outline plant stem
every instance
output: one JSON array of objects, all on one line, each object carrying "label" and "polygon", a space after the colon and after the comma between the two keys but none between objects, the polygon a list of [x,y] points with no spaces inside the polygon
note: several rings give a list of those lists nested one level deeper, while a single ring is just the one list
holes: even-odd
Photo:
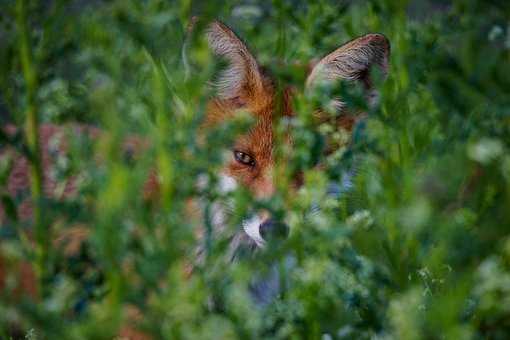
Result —
[{"label": "plant stem", "polygon": [[39,139],[39,123],[35,100],[35,96],[37,89],[37,80],[35,67],[33,62],[31,46],[27,27],[26,0],[17,0],[16,9],[17,24],[19,36],[19,48],[22,70],[26,86],[26,100],[25,133],[27,145],[29,153],[31,192],[33,204],[33,220],[35,229],[36,247],[36,270],[39,281],[39,292],[42,293],[43,282],[47,265],[49,239],[45,221],[43,216],[42,201],[43,197],[42,192],[43,178],[41,162]]}]

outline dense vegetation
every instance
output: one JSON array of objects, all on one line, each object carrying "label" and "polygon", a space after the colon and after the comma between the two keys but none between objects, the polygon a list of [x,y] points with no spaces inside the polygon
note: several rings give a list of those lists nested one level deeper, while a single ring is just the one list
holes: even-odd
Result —
[{"label": "dense vegetation", "polygon": [[[428,339],[509,338],[510,322],[510,2],[465,0],[449,1],[300,1],[296,0],[252,1],[38,1],[7,0],[0,3],[0,191],[2,211],[0,230],[0,271],[5,277],[0,294],[0,338],[63,339],[104,339],[141,332],[155,339],[303,338],[343,339]],[[225,195],[215,189],[224,150],[237,132],[249,127],[249,120],[240,120],[197,137],[207,100],[214,94],[208,83],[224,65],[209,52],[200,24],[189,32],[190,19],[197,14],[204,22],[215,17],[225,21],[239,33],[277,80],[297,87],[296,114],[290,121],[295,149],[276,151],[290,159],[278,177],[279,191],[268,201],[257,202],[243,189]],[[303,96],[304,65],[353,38],[369,32],[382,32],[392,42],[390,73],[385,81],[379,80],[380,102],[354,130],[352,138],[326,124],[317,126],[310,115],[310,102],[322,100]],[[290,222],[290,236],[231,264],[225,258],[229,235],[254,206],[263,206]],[[47,143],[57,149],[64,139],[67,153],[50,152],[56,194],[45,195],[37,165],[44,165],[36,126],[58,126],[64,132]],[[264,304],[253,301],[253,283],[274,270],[279,271],[283,292]],[[32,190],[9,191],[10,174],[19,153],[36,166],[31,175]],[[225,234],[210,235],[211,205],[228,200],[234,208]],[[206,234],[206,258],[190,276],[184,274],[196,251],[196,233]],[[143,194],[150,172],[157,171],[160,183],[157,199]],[[341,183],[346,173],[354,173],[351,187],[337,195],[327,194],[331,183]],[[320,159],[328,137],[352,141]],[[338,85],[350,105],[361,105],[357,90],[344,83]],[[288,191],[289,176],[303,172],[303,186],[297,191]],[[36,268],[30,294],[24,292],[27,268]],[[190,216],[188,202],[200,198],[204,203],[201,211]],[[29,217],[23,216],[23,204],[29,195],[36,200]],[[208,177],[208,188],[197,188],[197,179]],[[67,182],[72,181],[75,194],[64,195]],[[130,139],[135,148],[125,147]]]}]

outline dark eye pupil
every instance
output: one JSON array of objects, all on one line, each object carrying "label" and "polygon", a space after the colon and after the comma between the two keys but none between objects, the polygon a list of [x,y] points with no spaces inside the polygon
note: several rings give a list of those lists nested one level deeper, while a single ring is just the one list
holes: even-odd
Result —
[{"label": "dark eye pupil", "polygon": [[245,165],[249,165],[252,166],[254,165],[254,161],[252,157],[249,155],[243,152],[239,151],[234,151],[234,156],[237,161]]}]

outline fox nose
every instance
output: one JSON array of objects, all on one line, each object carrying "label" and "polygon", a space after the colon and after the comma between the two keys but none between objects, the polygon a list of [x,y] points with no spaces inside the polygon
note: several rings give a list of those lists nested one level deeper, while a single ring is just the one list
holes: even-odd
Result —
[{"label": "fox nose", "polygon": [[259,230],[260,234],[265,241],[270,241],[276,239],[286,239],[289,233],[289,227],[284,223],[273,219],[268,219],[259,226]]}]

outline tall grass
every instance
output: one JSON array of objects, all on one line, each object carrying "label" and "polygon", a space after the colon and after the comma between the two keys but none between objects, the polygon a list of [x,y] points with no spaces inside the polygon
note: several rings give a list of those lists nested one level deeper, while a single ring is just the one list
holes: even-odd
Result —
[{"label": "tall grass", "polygon": [[[9,1],[2,3],[0,25],[0,118],[3,126],[0,136],[0,277],[0,337],[98,339],[135,334],[167,339],[279,338],[504,339],[510,332],[510,235],[510,144],[510,5],[495,1],[307,1],[285,0],[260,3],[249,1],[201,2],[185,1]],[[296,116],[278,123],[277,132],[282,134],[290,129],[294,145],[277,147],[277,193],[269,200],[256,200],[242,188],[227,194],[218,189],[218,175],[224,155],[235,136],[251,126],[249,114],[204,133],[201,126],[208,98],[215,94],[210,84],[224,64],[211,55],[203,35],[203,23],[212,18],[222,19],[236,30],[274,77],[278,86],[293,85]],[[393,45],[388,79],[379,79],[380,101],[355,128],[351,136],[327,123],[318,126],[310,113],[339,90],[350,106],[364,106],[357,88],[345,82],[311,95],[304,92],[306,65],[349,40],[371,31],[385,34]],[[289,221],[290,236],[254,253],[239,254],[238,261],[228,262],[229,237],[251,212],[261,207]],[[281,290],[263,302],[254,300],[256,284],[277,274]],[[11,183],[21,154],[30,162],[30,186],[17,190]],[[217,204],[232,207],[223,234],[215,234],[210,224]],[[25,293],[28,268],[36,268],[39,289],[36,296]],[[303,185],[298,191],[287,190],[294,174],[303,173]],[[197,248],[205,248],[203,259],[188,276],[189,265],[195,261]],[[350,178],[350,184],[332,196],[331,188]],[[54,183],[43,196],[43,183],[46,176]],[[154,190],[149,179],[156,173],[160,186]],[[325,153],[327,143],[340,146],[334,153]],[[27,200],[34,204],[29,218],[24,212]],[[193,15],[201,18],[193,31],[189,29]]]}]

